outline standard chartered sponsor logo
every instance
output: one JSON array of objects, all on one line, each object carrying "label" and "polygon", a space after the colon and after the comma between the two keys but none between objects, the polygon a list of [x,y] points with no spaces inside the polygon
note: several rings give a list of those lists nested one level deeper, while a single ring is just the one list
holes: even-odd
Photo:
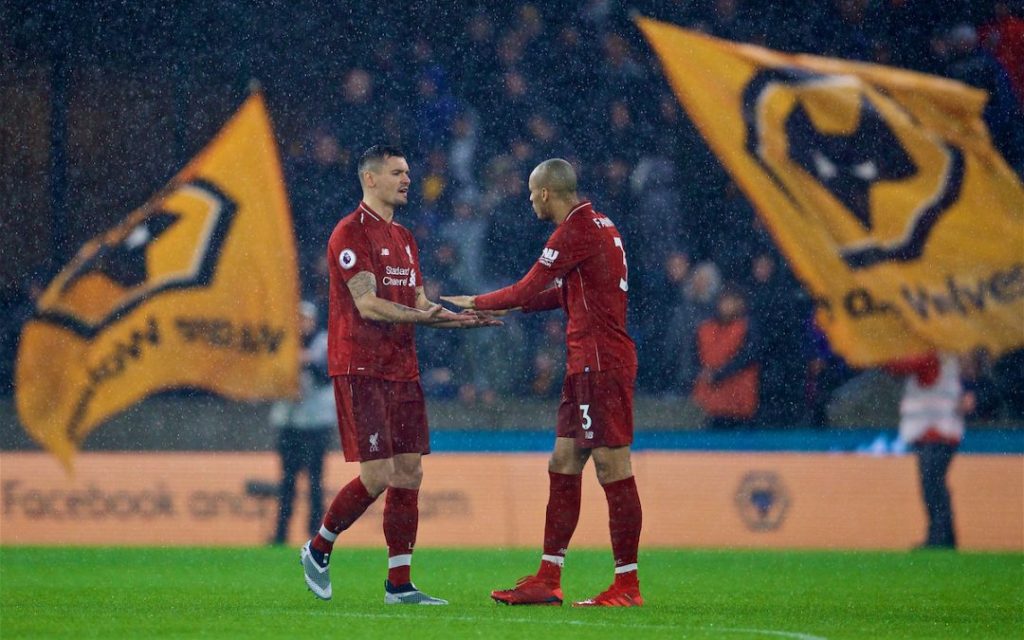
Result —
[{"label": "standard chartered sponsor logo", "polygon": [[385,269],[385,276],[382,281],[385,286],[415,286],[415,272],[409,267],[397,267],[387,266]]}]

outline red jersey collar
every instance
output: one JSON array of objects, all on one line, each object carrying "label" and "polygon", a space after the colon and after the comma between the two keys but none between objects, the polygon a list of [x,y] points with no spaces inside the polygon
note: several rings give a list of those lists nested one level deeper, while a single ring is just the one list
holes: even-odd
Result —
[{"label": "red jersey collar", "polygon": [[360,216],[361,222],[365,223],[368,220],[380,223],[387,223],[380,214],[376,212],[368,205],[361,200],[357,209],[360,211]]},{"label": "red jersey collar", "polygon": [[577,212],[582,210],[586,210],[593,211],[592,203],[588,200],[584,200],[579,203],[572,209],[563,221],[563,223],[567,221]]}]

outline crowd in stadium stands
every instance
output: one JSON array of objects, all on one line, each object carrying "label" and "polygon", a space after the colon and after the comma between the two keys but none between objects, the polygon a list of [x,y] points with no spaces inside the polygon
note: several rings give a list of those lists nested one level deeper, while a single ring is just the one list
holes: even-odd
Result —
[{"label": "crowd in stadium stands", "polygon": [[[747,338],[734,350],[756,380],[760,406],[712,408],[712,424],[822,424],[828,394],[852,375],[813,326],[811,305],[739,189],[717,167],[617,3],[594,1],[553,9],[547,2],[494,10],[485,6],[404,43],[386,39],[365,43],[374,56],[348,71],[341,82],[340,97],[285,159],[309,295],[324,295],[323,245],[337,216],[359,197],[353,164],[361,149],[382,138],[406,147],[412,156],[416,196],[398,218],[418,235],[429,296],[487,291],[514,282],[533,263],[550,229],[532,217],[525,180],[538,161],[555,156],[567,158],[580,169],[582,191],[618,224],[630,256],[631,330],[640,352],[640,392],[686,396],[700,384],[703,357],[699,337],[719,312],[719,297],[728,290],[743,309]],[[954,3],[937,18],[929,2],[845,0],[800,5],[719,0],[712,2],[679,2],[652,14],[721,37],[779,48],[895,65],[946,75],[985,88],[992,96],[987,117],[1006,157],[1019,168],[1024,160],[1020,127],[1024,90],[1021,51],[1003,39],[1020,33],[1022,20],[1006,9],[974,16],[971,2]],[[560,321],[549,317],[511,316],[503,328],[472,332],[418,332],[425,387],[431,395],[484,403],[507,394],[550,396],[559,394],[563,363]]]},{"label": "crowd in stadium stands", "polygon": [[[985,89],[991,97],[985,114],[997,146],[1017,172],[1024,173],[1024,15],[1019,4],[945,0],[939,9],[928,0],[833,0],[805,4],[765,0],[681,0],[673,2],[589,0],[584,2],[488,3],[414,3],[402,17],[389,15],[393,6],[367,6],[356,27],[345,32],[345,65],[327,99],[275,117],[283,129],[296,134],[283,143],[285,171],[298,238],[305,295],[326,309],[325,243],[334,225],[360,199],[354,161],[367,146],[382,141],[398,145],[409,155],[415,192],[396,218],[417,234],[429,296],[483,292],[516,281],[536,259],[551,228],[533,218],[525,180],[538,161],[558,155],[578,167],[582,192],[619,226],[628,253],[630,273],[630,330],[640,350],[639,392],[688,397],[702,378],[701,333],[718,314],[723,291],[737,298],[748,327],[746,342],[736,348],[756,372],[759,407],[727,423],[778,425],[823,424],[829,394],[853,375],[813,325],[811,303],[744,197],[711,154],[676,99],[628,14],[630,10],[726,38],[775,48],[893,65],[951,77]],[[509,395],[557,396],[564,364],[560,321],[550,315],[512,314],[504,327],[470,332],[418,332],[424,386],[429,395],[481,404]],[[1020,355],[972,369],[976,382],[1012,416],[1023,416]]]}]

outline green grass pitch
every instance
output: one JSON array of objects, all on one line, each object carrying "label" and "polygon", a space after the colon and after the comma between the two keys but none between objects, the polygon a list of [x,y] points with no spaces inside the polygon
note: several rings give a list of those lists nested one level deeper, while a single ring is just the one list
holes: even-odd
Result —
[{"label": "green grass pitch", "polygon": [[[641,553],[641,582],[647,606],[636,609],[574,609],[570,607],[504,607],[490,601],[489,590],[511,586],[518,577],[535,569],[539,552],[522,550],[417,550],[413,578],[426,591],[450,599],[450,607],[385,606],[382,601],[386,558],[382,550],[337,550],[333,557],[334,600],[319,602],[304,587],[296,548],[28,548],[0,547],[0,638],[19,638],[388,638],[407,640],[474,638],[617,638],[799,639],[1024,638],[1024,555],[932,552],[887,553],[750,551],[648,550]],[[567,599],[582,599],[601,591],[611,580],[611,561],[608,551],[570,551],[563,587]]]}]

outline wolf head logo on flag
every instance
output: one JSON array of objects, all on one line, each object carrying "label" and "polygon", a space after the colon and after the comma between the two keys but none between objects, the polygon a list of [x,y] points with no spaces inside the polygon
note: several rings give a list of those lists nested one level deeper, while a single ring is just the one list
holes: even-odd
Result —
[{"label": "wolf head logo on flag", "polygon": [[201,179],[194,179],[186,183],[173,186],[163,195],[90,244],[63,270],[40,303],[35,318],[61,325],[89,339],[143,303],[164,291],[209,286],[212,280],[238,205],[214,184]]},{"label": "wolf head logo on flag", "polygon": [[22,333],[16,372],[16,401],[21,420],[29,434],[69,466],[71,458],[86,436],[103,422],[155,392],[182,387],[202,388],[237,400],[293,396],[297,388],[299,339],[297,327],[298,295],[296,255],[290,217],[269,120],[260,94],[251,96],[219,134],[169,185],[120,223],[86,244],[45,290]]},{"label": "wolf head logo on flag", "polygon": [[[947,142],[922,133],[911,116],[900,104],[855,76],[818,74],[793,67],[760,71],[747,85],[742,95],[747,151],[798,210],[811,219],[823,208],[834,213],[837,235],[846,239],[839,248],[842,257],[852,270],[867,267],[886,261],[906,262],[921,257],[930,232],[944,212],[959,198],[964,176],[964,153]],[[843,213],[851,219],[842,225]]]},{"label": "wolf head logo on flag", "polygon": [[658,56],[672,88],[708,144],[753,205],[818,306],[816,318],[836,350],[854,365],[869,366],[935,349],[958,352],[984,347],[995,355],[1024,345],[1024,189],[1019,178],[993,147],[981,114],[988,96],[983,91],[946,79],[888,67],[803,55],[790,55],[751,45],[733,43],[644,18],[636,22]]}]

